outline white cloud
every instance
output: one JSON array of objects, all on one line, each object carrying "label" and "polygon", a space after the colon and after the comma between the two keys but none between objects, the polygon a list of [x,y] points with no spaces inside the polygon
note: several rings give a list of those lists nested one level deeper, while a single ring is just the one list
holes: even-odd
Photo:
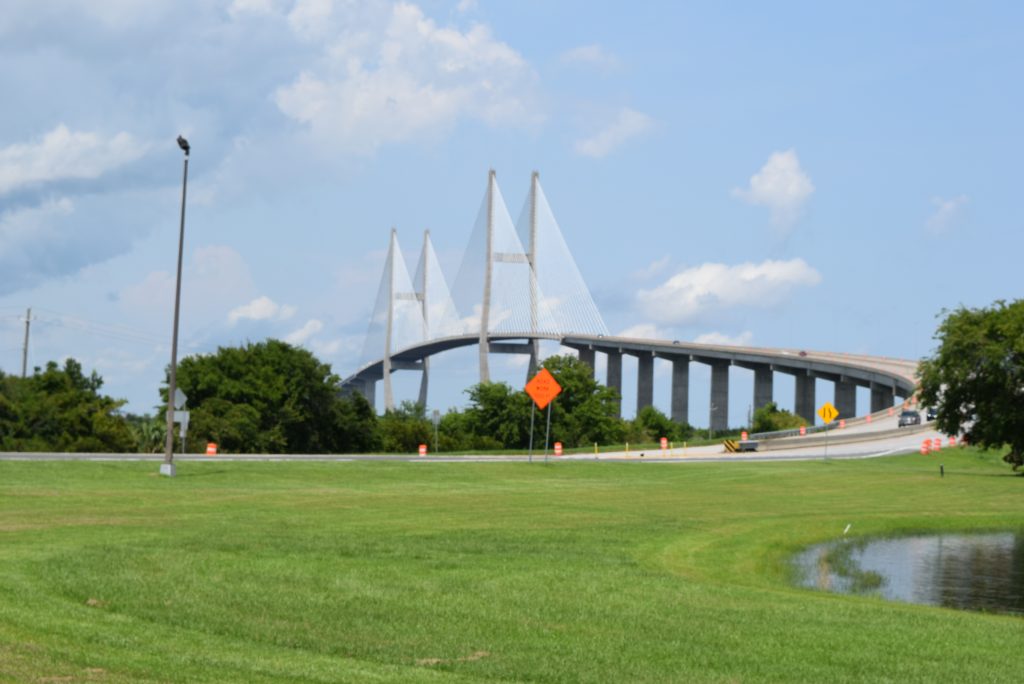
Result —
[{"label": "white cloud", "polygon": [[40,282],[50,277],[79,269],[90,261],[90,250],[94,248],[87,237],[74,230],[76,206],[69,198],[57,198],[48,200],[37,206],[16,208],[0,213],[0,295],[15,291],[20,288]]},{"label": "white cloud", "polygon": [[325,34],[329,27],[328,19],[332,16],[333,6],[332,0],[297,0],[288,17],[289,26],[299,35],[309,39],[315,39]]},{"label": "white cloud", "polygon": [[118,302],[127,311],[132,313],[152,311],[157,305],[162,313],[165,305],[170,305],[173,301],[175,282],[173,274],[165,271],[154,271],[147,274],[142,281],[130,284],[121,289],[118,295]]},{"label": "white cloud", "polygon": [[[231,247],[220,245],[210,245],[196,248],[185,265],[182,277],[182,299],[181,306],[183,326],[191,329],[206,328],[220,330],[223,326],[224,312],[237,301],[252,297],[255,289],[249,268],[243,257]],[[124,286],[117,292],[117,301],[122,311],[129,314],[141,327],[160,326],[166,321],[173,311],[175,279],[174,272],[152,271],[143,277],[141,281]]]},{"label": "white cloud", "polygon": [[655,277],[664,271],[669,265],[671,258],[669,254],[652,262],[645,267],[634,272],[633,277],[637,279],[644,280]]},{"label": "white cloud", "polygon": [[929,232],[937,235],[947,233],[952,227],[961,213],[961,209],[968,203],[969,198],[963,194],[950,199],[939,197],[933,197],[931,201],[936,208],[934,212],[926,221],[926,227]]},{"label": "white cloud", "polygon": [[463,13],[475,10],[478,8],[478,0],[460,0],[456,8],[456,12]]},{"label": "white cloud", "polygon": [[106,139],[96,133],[71,131],[62,123],[36,143],[14,144],[0,150],[0,196],[24,186],[66,179],[94,179],[106,172],[135,160],[145,153],[147,146],[138,142],[124,131]]},{"label": "white cloud", "polygon": [[699,344],[739,346],[750,346],[753,339],[753,333],[750,331],[744,331],[738,335],[732,336],[718,332],[713,332],[705,333],[696,337],[693,341]]},{"label": "white cloud", "polygon": [[617,336],[626,338],[660,340],[668,339],[670,336],[664,331],[653,324],[643,323],[631,326],[619,332]]},{"label": "white cloud", "polygon": [[275,0],[233,0],[228,9],[229,14],[233,19],[243,14],[264,15],[268,15],[274,12],[276,8],[276,4]]},{"label": "white cloud", "polygon": [[238,307],[230,311],[228,315],[229,323],[234,324],[241,320],[288,320],[295,312],[294,307],[277,304],[267,296],[261,296],[246,304]]},{"label": "white cloud", "polygon": [[768,260],[758,264],[746,263],[733,266],[717,263],[708,263],[679,272],[661,285],[651,290],[640,290],[637,294],[637,301],[644,314],[658,322],[671,324],[694,320],[709,311],[726,308],[775,306],[782,303],[795,288],[817,285],[821,280],[821,274],[800,258],[787,261]]},{"label": "white cloud", "polygon": [[14,209],[0,214],[0,264],[11,258],[19,248],[28,243],[45,241],[57,237],[52,225],[55,220],[71,215],[74,211],[74,203],[68,198],[50,199],[39,206]]},{"label": "white cloud", "polygon": [[[416,6],[398,2],[386,15],[367,14],[359,31],[345,30],[324,44],[322,64],[302,72],[292,83],[277,90],[274,101],[284,114],[308,126],[315,138],[367,155],[381,145],[417,139],[447,131],[460,119],[476,119],[495,126],[527,124],[539,119],[529,100],[534,75],[520,54],[504,43],[494,39],[487,27],[478,23],[466,31],[439,27]],[[306,0],[298,5],[288,19],[296,32],[310,40],[328,39],[317,27],[326,26],[330,5],[320,0]]]},{"label": "white cloud", "polygon": [[563,63],[574,65],[589,65],[598,67],[605,70],[609,70],[615,68],[619,65],[619,61],[616,56],[608,52],[598,44],[593,44],[576,47],[563,53],[560,58]]},{"label": "white cloud", "polygon": [[581,155],[596,158],[604,157],[624,143],[649,131],[653,125],[653,120],[646,114],[624,107],[619,113],[615,121],[592,137],[577,141],[575,148],[576,152]]},{"label": "white cloud", "polygon": [[292,332],[285,337],[284,341],[293,345],[302,345],[308,341],[311,337],[319,332],[323,329],[323,323],[317,319],[310,319],[300,328]]},{"label": "white cloud", "polygon": [[354,355],[359,353],[363,339],[362,337],[353,337],[349,338],[337,338],[324,341],[314,339],[311,343],[314,352],[320,357],[333,356],[340,351],[347,351]]},{"label": "white cloud", "polygon": [[735,188],[732,194],[751,204],[765,206],[770,210],[773,224],[784,229],[789,228],[797,219],[804,204],[815,189],[810,179],[801,168],[795,150],[791,149],[784,152],[774,152],[762,168],[751,177],[748,189]]}]

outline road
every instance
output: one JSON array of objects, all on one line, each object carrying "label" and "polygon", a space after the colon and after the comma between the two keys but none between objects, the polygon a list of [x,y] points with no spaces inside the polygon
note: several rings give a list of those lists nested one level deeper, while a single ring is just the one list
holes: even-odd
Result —
[{"label": "road", "polygon": [[[913,428],[895,429],[880,429],[874,433],[842,434],[838,431],[829,432],[827,449],[823,434],[785,440],[786,445],[766,451],[735,454],[725,453],[721,444],[668,450],[652,450],[590,454],[574,454],[556,457],[549,453],[548,462],[595,461],[655,462],[666,463],[802,460],[869,458],[907,452],[917,452],[926,438],[932,443],[939,437],[944,449],[948,449],[948,438],[933,429],[930,424]],[[176,462],[200,462],[204,463],[229,462],[330,461],[336,462],[357,461],[400,461],[426,463],[474,462],[526,462],[530,457],[523,455],[451,455],[419,457],[407,454],[340,455],[262,454],[208,456],[197,454],[175,456]],[[104,462],[133,461],[162,462],[163,454],[96,454],[0,452],[0,461],[89,461]],[[543,451],[536,451],[533,461],[544,461]]]}]

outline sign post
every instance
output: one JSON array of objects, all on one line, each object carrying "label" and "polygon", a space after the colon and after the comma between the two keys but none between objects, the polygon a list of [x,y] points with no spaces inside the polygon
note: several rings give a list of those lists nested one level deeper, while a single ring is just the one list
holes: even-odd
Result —
[{"label": "sign post", "polygon": [[837,409],[828,401],[819,408],[817,413],[821,417],[825,424],[825,451],[824,456],[827,461],[828,455],[828,425],[838,417],[839,413]]},{"label": "sign post", "polygon": [[[171,400],[174,409],[169,409],[171,416],[170,426],[172,430],[169,439],[173,447],[173,427],[174,423],[180,424],[180,432],[182,455],[185,453],[185,440],[189,419],[189,412],[184,410],[187,403],[187,395],[177,386]],[[173,462],[165,462],[160,465],[160,474],[172,477],[176,474],[176,468]],[[173,448],[170,453],[173,458]]]},{"label": "sign post", "polygon": [[[554,377],[546,368],[542,368],[526,385],[524,389],[533,401],[536,408],[543,409],[547,406],[547,429],[545,441],[545,461],[547,461],[547,451],[550,434],[550,424],[551,402],[563,390]],[[531,410],[530,444],[529,451],[529,461],[532,463],[534,421],[534,410]]]}]

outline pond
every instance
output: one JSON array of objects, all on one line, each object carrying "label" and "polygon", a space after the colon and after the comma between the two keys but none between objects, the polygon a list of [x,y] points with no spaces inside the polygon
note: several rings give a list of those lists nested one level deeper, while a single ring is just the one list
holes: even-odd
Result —
[{"label": "pond", "polygon": [[842,539],[810,547],[796,556],[795,561],[801,576],[800,586],[841,593],[876,595],[890,600],[962,609],[1004,613],[1024,616],[1024,533],[1007,533],[922,535],[884,539]]}]

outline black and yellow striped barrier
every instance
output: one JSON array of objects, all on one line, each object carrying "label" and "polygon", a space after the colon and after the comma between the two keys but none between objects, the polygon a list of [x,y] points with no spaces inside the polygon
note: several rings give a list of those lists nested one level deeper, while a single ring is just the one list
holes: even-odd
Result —
[{"label": "black and yellow striped barrier", "polygon": [[739,450],[739,442],[735,440],[725,440],[723,443],[726,451],[730,453],[737,453]]}]

